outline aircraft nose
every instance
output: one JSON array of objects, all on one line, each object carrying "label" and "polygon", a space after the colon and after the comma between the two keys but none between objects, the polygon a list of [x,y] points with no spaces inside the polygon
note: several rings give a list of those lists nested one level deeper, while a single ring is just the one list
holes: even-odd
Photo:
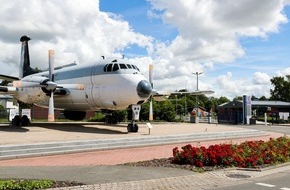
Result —
[{"label": "aircraft nose", "polygon": [[139,96],[139,97],[144,98],[148,98],[150,95],[152,91],[152,88],[149,82],[145,80],[143,80],[139,82],[137,86],[137,92]]}]

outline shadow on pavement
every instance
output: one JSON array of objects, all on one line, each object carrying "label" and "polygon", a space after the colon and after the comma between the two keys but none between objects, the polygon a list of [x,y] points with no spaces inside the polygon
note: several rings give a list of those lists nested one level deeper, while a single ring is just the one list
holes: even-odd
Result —
[{"label": "shadow on pavement", "polygon": [[[89,133],[102,134],[127,134],[127,132],[123,132],[119,130],[107,129],[102,128],[98,128],[96,124],[92,125],[93,127],[84,126],[89,124],[81,124],[63,123],[32,123],[30,127],[34,127],[35,126],[52,130],[55,130],[67,132]],[[120,127],[124,128],[126,126],[118,125],[114,125],[114,127]],[[104,126],[103,124],[102,126]]]},{"label": "shadow on pavement", "polygon": [[20,127],[12,126],[8,125],[10,124],[4,125],[1,124],[0,127],[0,131],[5,132],[11,132],[24,133],[29,131],[29,129]]}]

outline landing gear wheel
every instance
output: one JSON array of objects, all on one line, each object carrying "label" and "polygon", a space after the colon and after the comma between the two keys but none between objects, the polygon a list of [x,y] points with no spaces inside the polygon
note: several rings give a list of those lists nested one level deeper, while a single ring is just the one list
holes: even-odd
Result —
[{"label": "landing gear wheel", "polygon": [[133,132],[131,131],[132,129],[132,125],[134,124],[130,123],[127,125],[127,131],[129,132]]},{"label": "landing gear wheel", "polygon": [[12,125],[15,126],[20,126],[21,120],[19,115],[18,115],[14,116],[14,118],[12,120]]},{"label": "landing gear wheel", "polygon": [[28,126],[30,123],[29,118],[25,115],[23,115],[20,120],[21,124],[21,126]]},{"label": "landing gear wheel", "polygon": [[129,123],[127,127],[127,131],[130,132],[138,132],[138,125],[134,123]]}]

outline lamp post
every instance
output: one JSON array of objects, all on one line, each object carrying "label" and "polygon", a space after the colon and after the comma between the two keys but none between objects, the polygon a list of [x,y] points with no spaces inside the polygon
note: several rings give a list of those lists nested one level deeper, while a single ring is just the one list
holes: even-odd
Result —
[{"label": "lamp post", "polygon": [[[198,102],[198,95],[196,95],[196,114],[195,123],[199,123],[199,116],[198,113],[199,115],[198,107],[199,109]],[[197,76],[197,84],[196,87],[197,85],[196,91],[199,91],[198,86],[198,76],[202,74],[202,72],[194,72],[196,73],[191,73]]]}]

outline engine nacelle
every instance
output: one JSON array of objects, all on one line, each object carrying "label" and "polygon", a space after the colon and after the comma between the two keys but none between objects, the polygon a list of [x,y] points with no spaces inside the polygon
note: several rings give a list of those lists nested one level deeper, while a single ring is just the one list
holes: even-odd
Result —
[{"label": "engine nacelle", "polygon": [[65,118],[71,120],[78,121],[83,120],[86,116],[86,112],[82,111],[69,111],[65,110],[64,113]]}]

